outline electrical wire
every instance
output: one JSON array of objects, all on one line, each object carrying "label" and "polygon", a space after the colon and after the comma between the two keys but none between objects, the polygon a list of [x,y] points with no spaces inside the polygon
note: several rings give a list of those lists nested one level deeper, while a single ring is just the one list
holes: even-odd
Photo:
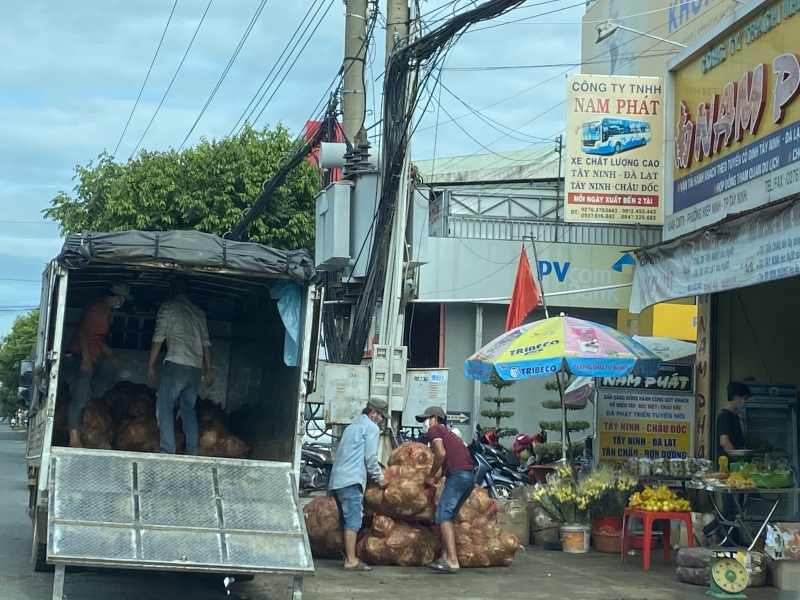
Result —
[{"label": "electrical wire", "polygon": [[154,55],[149,67],[145,78],[131,112],[128,118],[119,140],[116,145],[113,155],[116,156],[120,145],[126,133],[144,90],[150,75],[163,43],[164,39],[177,6],[178,0],[175,0]]},{"label": "electrical wire", "polygon": [[153,123],[174,83],[183,65],[186,58],[190,51],[200,29],[214,0],[209,0],[204,12],[197,26],[186,50],[171,80],[154,113],[140,139],[130,156],[129,160],[135,155]]},{"label": "electrical wire", "polygon": [[[258,89],[254,94],[246,107],[236,121],[228,134],[218,147],[217,151],[222,159],[233,146],[237,137],[242,131],[250,120],[257,109],[261,101],[267,94],[290,59],[292,54],[301,42],[311,26],[315,18],[324,5],[324,0],[314,0],[314,4],[310,7],[287,42]],[[332,88],[336,78],[334,78],[334,82],[329,86],[328,91]],[[327,102],[327,97],[323,97],[322,103]],[[313,11],[316,5],[316,12]]]},{"label": "electrical wire", "polygon": [[202,118],[221,86],[247,40],[268,1],[269,0],[261,0],[259,5],[256,10],[231,57],[202,109],[185,137],[178,150],[181,150]]},{"label": "electrical wire", "polygon": [[[383,178],[375,228],[364,287],[356,305],[345,357],[346,363],[357,364],[361,361],[372,317],[379,298],[383,291],[388,264],[390,240],[396,208],[396,199],[405,160],[409,138],[420,124],[413,122],[413,110],[421,100],[420,92],[425,89],[434,69],[464,30],[476,23],[499,16],[520,5],[525,0],[489,0],[475,8],[456,15],[441,26],[397,49],[388,58],[384,86],[384,104],[383,119],[385,131],[381,147]],[[429,93],[428,104],[434,96]],[[420,74],[425,67],[429,70]]]}]

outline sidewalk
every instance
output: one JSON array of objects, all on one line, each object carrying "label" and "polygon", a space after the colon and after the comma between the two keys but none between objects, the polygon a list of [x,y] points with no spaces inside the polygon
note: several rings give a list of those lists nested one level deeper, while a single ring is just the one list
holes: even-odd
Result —
[{"label": "sidewalk", "polygon": [[[654,554],[649,572],[642,571],[640,555],[629,557],[625,564],[621,564],[619,556],[592,552],[583,556],[545,551],[535,545],[518,554],[513,567],[485,569],[466,569],[456,575],[439,574],[423,568],[377,567],[370,573],[346,573],[341,570],[339,561],[316,560],[316,576],[305,580],[303,600],[362,600],[379,597],[383,599],[434,598],[525,600],[551,600],[564,599],[587,600],[686,600],[707,598],[706,588],[677,582],[674,564],[662,565],[660,550]],[[771,587],[747,589],[749,600],[797,599],[797,592],[779,592]],[[261,583],[257,580],[253,583],[237,585],[236,591],[242,598],[257,597],[264,592],[265,581]]]}]

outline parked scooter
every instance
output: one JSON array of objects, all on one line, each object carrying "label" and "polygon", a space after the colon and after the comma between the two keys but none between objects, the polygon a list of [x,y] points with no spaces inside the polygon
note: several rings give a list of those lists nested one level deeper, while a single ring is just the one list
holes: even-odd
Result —
[{"label": "parked scooter", "polygon": [[498,499],[506,499],[510,498],[513,489],[525,484],[519,478],[511,476],[511,473],[492,464],[485,454],[488,446],[478,441],[474,441],[469,446],[471,455],[477,466],[476,473],[476,481],[478,485],[487,490],[490,497]]},{"label": "parked scooter", "polygon": [[304,443],[301,452],[300,477],[300,494],[305,497],[314,491],[322,491],[327,490],[328,485],[333,462],[331,449],[326,445],[315,443]]}]

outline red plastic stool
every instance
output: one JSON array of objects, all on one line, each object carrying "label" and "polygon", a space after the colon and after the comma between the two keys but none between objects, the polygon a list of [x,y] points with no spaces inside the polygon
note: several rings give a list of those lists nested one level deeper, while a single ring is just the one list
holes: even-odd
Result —
[{"label": "red plastic stool", "polygon": [[662,541],[665,564],[669,564],[671,551],[670,536],[670,520],[682,520],[686,525],[688,533],[687,537],[689,548],[693,547],[691,514],[687,512],[660,512],[644,511],[626,508],[623,515],[622,529],[623,537],[621,551],[621,561],[625,562],[633,533],[629,531],[630,518],[640,518],[643,522],[644,543],[643,548],[643,568],[649,571],[652,536],[652,526],[655,521],[666,521],[666,524],[662,524]]}]

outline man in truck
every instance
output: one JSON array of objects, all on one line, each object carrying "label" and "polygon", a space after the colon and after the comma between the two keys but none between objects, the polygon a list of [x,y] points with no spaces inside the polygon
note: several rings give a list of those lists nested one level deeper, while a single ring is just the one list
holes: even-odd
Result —
[{"label": "man in truck", "polygon": [[367,473],[383,489],[388,483],[381,470],[377,457],[380,434],[378,423],[383,419],[388,419],[390,415],[388,403],[380,399],[372,399],[358,417],[344,430],[338,446],[330,478],[329,489],[335,499],[339,512],[340,524],[343,530],[345,552],[344,571],[371,571],[371,568],[357,558],[356,553],[357,535],[362,526],[363,514],[363,501],[367,480]]},{"label": "man in truck", "polygon": [[196,455],[199,434],[195,404],[202,380],[209,389],[214,383],[211,362],[211,346],[205,313],[188,298],[189,280],[184,277],[178,277],[171,283],[168,301],[161,306],[158,312],[148,365],[148,379],[152,385],[155,378],[154,364],[164,342],[168,345],[157,395],[157,416],[160,432],[160,445],[164,453],[175,454],[174,419],[174,408],[178,400],[183,428],[186,439],[186,455]]},{"label": "man in truck", "polygon": [[84,309],[79,323],[74,333],[60,366],[61,380],[69,386],[70,397],[68,423],[70,447],[82,447],[80,431],[86,407],[91,397],[92,389],[92,381],[98,362],[104,358],[109,360],[114,369],[119,371],[123,364],[107,343],[112,310],[121,307],[124,302],[132,299],[128,286],[123,283],[113,284],[106,296],[94,302]]}]

